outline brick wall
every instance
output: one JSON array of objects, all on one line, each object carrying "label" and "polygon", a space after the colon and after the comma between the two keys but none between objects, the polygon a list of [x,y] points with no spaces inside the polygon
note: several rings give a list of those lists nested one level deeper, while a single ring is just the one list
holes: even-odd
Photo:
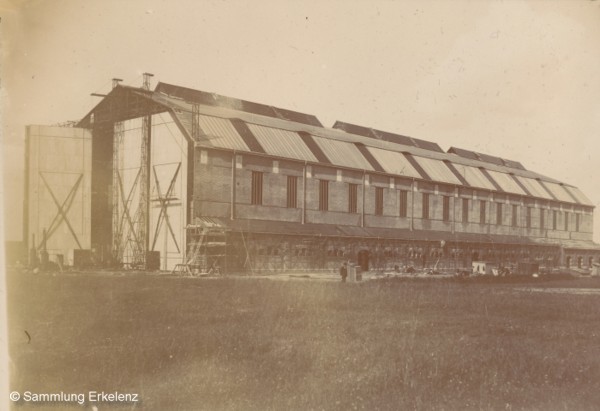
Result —
[{"label": "brick wall", "polygon": [[[411,229],[411,222],[414,229],[518,236],[545,237],[559,239],[591,240],[593,216],[591,209],[578,206],[562,206],[558,203],[472,189],[418,181],[414,185],[410,179],[367,173],[364,189],[364,210],[363,205],[363,173],[359,171],[339,170],[332,166],[307,165],[307,171],[304,221],[308,223],[321,223],[360,226],[363,213],[365,226]],[[302,222],[304,163],[244,154],[237,154],[235,161],[231,152],[196,148],[194,163],[194,215],[199,216],[229,218],[232,211],[232,182],[235,178],[235,195],[234,216],[240,218],[296,222]],[[263,172],[263,205],[251,205],[252,171]],[[297,176],[297,208],[287,208],[287,176]],[[329,181],[328,211],[319,210],[319,180]],[[357,213],[349,213],[349,184],[357,184]],[[383,215],[376,215],[375,205],[377,187],[383,191]],[[407,217],[400,217],[400,193],[403,189],[407,194]],[[449,198],[450,221],[443,221],[443,208],[444,196]],[[429,195],[429,218],[423,219],[423,192]],[[463,221],[463,199],[467,199],[468,221]],[[513,204],[517,206],[517,227],[512,226]],[[480,222],[481,201],[485,201],[485,223]],[[502,204],[501,224],[497,224],[497,205]],[[531,208],[531,227],[526,228],[527,208]],[[576,214],[580,215],[579,231],[576,232]],[[544,228],[540,227],[540,213],[544,213]],[[554,211],[556,211],[556,229],[552,229]],[[569,220],[569,231],[564,231],[567,216]],[[232,164],[235,164],[235,174],[232,178]]]}]

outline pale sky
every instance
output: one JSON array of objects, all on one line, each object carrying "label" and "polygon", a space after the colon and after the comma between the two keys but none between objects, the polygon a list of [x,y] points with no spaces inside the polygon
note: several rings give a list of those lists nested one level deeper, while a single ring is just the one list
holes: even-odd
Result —
[{"label": "pale sky", "polygon": [[[597,206],[600,202],[600,1],[261,1],[60,1],[15,1],[1,9],[2,59],[2,145],[4,149],[4,191],[7,240],[17,240],[21,238],[24,128],[26,124],[52,124],[81,118],[99,101],[89,93],[110,91],[110,78],[121,77],[126,85],[140,86],[143,71],[154,73],[153,86],[160,81],[313,114],[327,127],[339,120],[437,142],[445,151],[452,145],[519,161],[527,168],[579,187]],[[595,241],[600,243],[600,216],[595,212]]]}]

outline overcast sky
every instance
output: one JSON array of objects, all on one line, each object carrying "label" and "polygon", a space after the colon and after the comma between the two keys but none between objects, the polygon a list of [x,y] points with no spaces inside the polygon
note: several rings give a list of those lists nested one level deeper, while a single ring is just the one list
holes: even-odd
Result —
[{"label": "overcast sky", "polygon": [[[153,86],[160,81],[313,114],[327,127],[340,120],[437,142],[446,151],[451,145],[519,161],[530,169],[580,187],[598,208],[600,198],[600,1],[276,1],[13,1],[2,10],[2,134],[4,153],[4,190],[7,239],[21,239],[24,125],[29,124],[52,124],[82,118],[98,100],[89,93],[109,91],[111,77],[124,78],[127,85],[140,86],[143,71],[154,73]],[[595,213],[595,241],[600,241],[600,217]]]}]

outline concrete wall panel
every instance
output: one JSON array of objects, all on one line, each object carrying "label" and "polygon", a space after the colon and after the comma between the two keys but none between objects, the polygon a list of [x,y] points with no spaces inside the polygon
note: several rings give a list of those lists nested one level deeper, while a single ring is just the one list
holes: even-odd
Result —
[{"label": "concrete wall panel", "polygon": [[[72,249],[91,249],[91,227],[90,216],[91,210],[91,135],[88,130],[68,127],[40,126],[29,126],[26,130],[28,165],[26,186],[27,214],[24,216],[29,247],[33,245],[31,237],[35,236],[35,245],[39,247],[43,239],[43,231],[47,231],[46,248],[50,256],[62,255],[66,264],[72,264]],[[66,216],[59,213],[60,206]]]}]

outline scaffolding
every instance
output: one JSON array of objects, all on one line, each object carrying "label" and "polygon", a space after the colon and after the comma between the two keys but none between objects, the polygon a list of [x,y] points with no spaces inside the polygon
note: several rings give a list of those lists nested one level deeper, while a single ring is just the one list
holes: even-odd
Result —
[{"label": "scaffolding", "polygon": [[220,226],[190,225],[186,227],[187,235],[187,244],[186,255],[183,263],[176,266],[173,272],[183,272],[191,275],[198,274],[203,274],[216,275],[221,274],[223,269],[225,268],[227,252],[226,235],[225,230]]},{"label": "scaffolding", "polygon": [[[113,133],[112,182],[112,195],[111,199],[112,203],[112,251],[113,261],[121,261],[123,252],[121,245],[122,239],[122,231],[123,223],[120,212],[124,211],[119,205],[119,200],[121,199],[120,190],[122,186],[121,178],[119,172],[123,167],[119,149],[120,146],[123,142],[123,137],[124,127],[123,122],[115,122]],[[118,78],[112,78],[112,89],[116,88],[122,80]]]},{"label": "scaffolding", "polygon": [[[121,212],[125,213],[124,207],[120,207],[119,202],[122,198],[120,191],[122,191],[122,184],[119,170],[122,169],[122,161],[119,154],[120,154],[119,147],[123,141],[123,131],[124,129],[123,122],[115,122],[114,125],[113,150],[113,161],[112,190],[112,222],[113,226],[112,230],[113,234],[112,241],[113,239],[112,249],[113,261],[122,261],[123,250],[121,246],[122,238],[122,226],[123,222],[121,218]],[[115,81],[113,79],[113,89],[115,85]]]},{"label": "scaffolding", "polygon": [[[151,116],[147,115],[142,118],[142,131],[140,149],[139,169],[127,194],[124,185],[124,177],[120,172],[123,168],[123,156],[120,149],[124,143],[124,122],[115,120],[113,130],[112,163],[113,167],[112,176],[112,252],[113,260],[118,263],[124,262],[135,268],[145,268],[147,253],[149,249],[149,242],[150,172],[149,167],[150,161]],[[150,90],[150,73],[143,73],[143,90]],[[112,83],[113,89],[118,86],[121,79],[114,78]],[[135,203],[138,207],[132,217],[132,207]],[[136,193],[138,201],[133,201]]]},{"label": "scaffolding", "polygon": [[[145,265],[145,258],[140,258],[144,253],[143,234],[139,230],[137,220],[133,218],[131,211],[134,200],[134,195],[140,183],[141,167],[137,172],[135,177],[127,194],[125,191],[123,177],[120,172],[123,168],[123,158],[120,154],[119,146],[123,143],[123,123],[119,122],[115,124],[115,133],[113,155],[113,184],[112,199],[113,203],[112,212],[113,234],[113,245],[112,252],[114,261],[119,263],[124,262],[130,266],[139,267]],[[137,216],[142,204],[141,199],[138,203],[138,209]]]}]

